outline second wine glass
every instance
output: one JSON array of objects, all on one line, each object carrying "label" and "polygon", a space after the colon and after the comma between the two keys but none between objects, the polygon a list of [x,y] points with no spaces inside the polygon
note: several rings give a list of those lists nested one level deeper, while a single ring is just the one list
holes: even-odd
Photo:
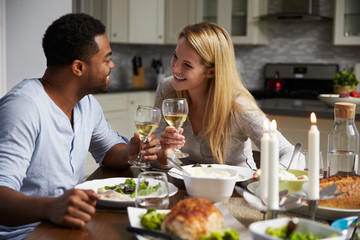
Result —
[{"label": "second wine glass", "polygon": [[129,164],[141,168],[149,168],[150,166],[149,162],[145,162],[141,154],[142,146],[142,144],[146,142],[147,138],[155,131],[159,124],[161,119],[161,112],[159,108],[149,106],[139,105],[136,110],[135,115],[135,120],[134,118],[135,125],[140,137],[140,148],[139,153],[137,157],[134,161],[129,160]]},{"label": "second wine glass", "polygon": [[[164,117],[167,123],[172,127],[179,131],[183,124],[187,118],[188,114],[188,104],[185,98],[170,98],[168,99],[164,99],[162,103],[162,109]],[[177,148],[176,148],[174,153],[172,157],[180,158],[184,158],[189,156],[189,154],[181,151]]]}]

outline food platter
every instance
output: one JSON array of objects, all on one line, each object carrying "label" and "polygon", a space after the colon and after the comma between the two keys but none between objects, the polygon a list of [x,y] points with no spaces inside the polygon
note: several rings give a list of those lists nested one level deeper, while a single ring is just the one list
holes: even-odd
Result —
[{"label": "food platter", "polygon": [[318,96],[319,100],[320,100],[327,104],[331,107],[335,107],[334,106],[336,102],[344,102],[353,103],[359,105],[360,103],[360,98],[352,97],[340,97],[340,95],[338,94],[321,94]]},{"label": "food platter", "polygon": [[[319,218],[333,221],[334,220],[350,216],[359,215],[360,217],[360,209],[346,209],[334,208],[318,206],[318,208],[316,211],[316,217]],[[310,216],[310,213],[307,205],[305,205],[295,209],[290,210],[293,212],[303,214],[309,216]],[[258,188],[259,184],[259,182],[253,182],[249,184],[248,183],[247,188],[251,193],[255,194]]]},{"label": "food platter", "polygon": [[[250,179],[254,177],[253,176],[254,171],[247,167],[235,166],[230,165],[214,164],[201,164],[202,167],[222,168],[227,168],[234,169],[238,171],[238,175],[237,182],[245,181]],[[182,174],[182,172],[175,168],[171,168],[168,172],[169,175],[175,178],[179,179],[183,179]],[[187,165],[182,167],[185,169],[191,168],[194,166],[192,165]]]},{"label": "food platter", "polygon": [[[109,178],[86,181],[80,184],[75,186],[75,188],[80,189],[87,190],[85,189],[90,189],[96,192],[100,188],[102,188],[106,186],[111,186],[116,185],[122,183],[124,183],[126,179],[130,179],[128,178],[123,178],[120,177],[116,178]],[[98,204],[109,207],[124,208],[135,205],[134,200],[130,201],[119,200],[109,199],[98,199]],[[176,194],[178,190],[178,188],[174,185],[172,183],[168,183],[169,191],[169,196],[172,196]],[[136,177],[134,180],[135,180],[136,183]]]},{"label": "food platter", "polygon": [[[224,218],[224,228],[231,228],[235,230],[239,233],[240,239],[251,239],[251,235],[250,231],[235,218],[231,215],[222,203],[215,203],[214,205],[217,207],[222,214]],[[130,224],[133,227],[137,227],[142,228],[140,221],[141,215],[145,214],[147,210],[148,209],[141,208],[137,208],[129,206],[130,207],[127,207],[128,216]],[[140,235],[136,234],[138,240],[148,240],[149,238],[144,237]],[[171,210],[165,209],[163,210],[157,210],[157,212],[162,213],[166,213],[170,211]]]}]

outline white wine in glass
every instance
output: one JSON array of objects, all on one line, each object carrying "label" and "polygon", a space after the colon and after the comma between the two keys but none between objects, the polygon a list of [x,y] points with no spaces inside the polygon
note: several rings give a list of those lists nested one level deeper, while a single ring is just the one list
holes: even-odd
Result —
[{"label": "white wine in glass", "polygon": [[161,112],[159,108],[148,106],[139,105],[136,110],[135,115],[135,120],[134,118],[135,125],[140,137],[140,148],[139,153],[137,157],[134,161],[129,160],[129,164],[141,168],[149,168],[150,164],[147,162],[145,162],[141,154],[142,147],[142,143],[145,143],[148,137],[155,131],[159,124],[161,119]]},{"label": "white wine in glass", "polygon": [[[172,127],[179,131],[182,126],[186,120],[188,115],[188,106],[187,102],[185,98],[172,98],[168,99],[164,99],[162,105],[162,109],[164,117],[167,123]],[[176,147],[173,157],[180,158],[184,158],[189,156],[189,154],[182,152],[178,149]]]}]

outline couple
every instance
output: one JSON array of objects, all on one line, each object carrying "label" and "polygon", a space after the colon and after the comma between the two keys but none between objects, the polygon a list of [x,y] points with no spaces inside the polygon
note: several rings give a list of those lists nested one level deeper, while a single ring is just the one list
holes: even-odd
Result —
[{"label": "couple", "polygon": [[[136,132],[130,141],[112,130],[104,117],[101,107],[91,94],[106,91],[110,80],[109,76],[114,64],[111,58],[111,48],[105,33],[105,26],[99,21],[85,14],[68,14],[53,22],[46,31],[43,40],[43,47],[47,62],[47,68],[42,78],[26,79],[16,86],[0,100],[0,239],[23,239],[43,219],[65,227],[82,228],[95,213],[95,204],[99,197],[92,191],[73,189],[74,186],[83,181],[87,152],[89,151],[100,166],[124,169],[129,167],[128,160],[136,157],[139,151],[140,138]],[[149,137],[141,153],[146,161],[156,161],[165,165],[167,157],[178,146],[191,155],[183,163],[221,163],[256,168],[252,156],[251,139],[259,148],[263,122],[266,118],[242,83],[235,66],[235,58],[232,42],[225,30],[215,24],[202,23],[185,27],[180,33],[171,63],[173,75],[163,80],[156,92],[156,105],[160,106],[163,98],[182,97],[188,100],[190,113],[188,119],[179,133],[162,121],[156,133]],[[279,132],[281,161],[285,166],[294,148]],[[161,149],[158,148],[160,138]]]}]

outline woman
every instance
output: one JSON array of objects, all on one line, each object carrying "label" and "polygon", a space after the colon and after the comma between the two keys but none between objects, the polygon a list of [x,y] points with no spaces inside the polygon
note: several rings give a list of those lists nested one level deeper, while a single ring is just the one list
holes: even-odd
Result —
[{"label": "woman", "polygon": [[[181,159],[185,164],[204,163],[213,163],[243,166],[256,169],[252,154],[251,139],[260,150],[260,141],[263,134],[263,127],[266,116],[258,107],[255,100],[243,84],[237,71],[235,61],[235,56],[232,42],[230,37],[224,29],[217,24],[205,22],[187,26],[180,32],[177,45],[171,61],[173,76],[165,78],[157,88],[156,97],[156,105],[161,108],[162,100],[166,98],[174,98],[179,97],[187,99],[189,106],[189,116],[183,126],[183,130],[178,133],[175,129],[168,126],[163,118],[155,133],[160,140],[161,145],[158,160],[161,164],[166,164],[166,158],[172,153],[176,147],[182,147],[181,151],[189,153],[190,157]],[[283,166],[287,166],[291,157],[294,147],[277,131],[280,143],[279,148],[280,161]],[[303,167],[293,163],[292,167]]]}]

